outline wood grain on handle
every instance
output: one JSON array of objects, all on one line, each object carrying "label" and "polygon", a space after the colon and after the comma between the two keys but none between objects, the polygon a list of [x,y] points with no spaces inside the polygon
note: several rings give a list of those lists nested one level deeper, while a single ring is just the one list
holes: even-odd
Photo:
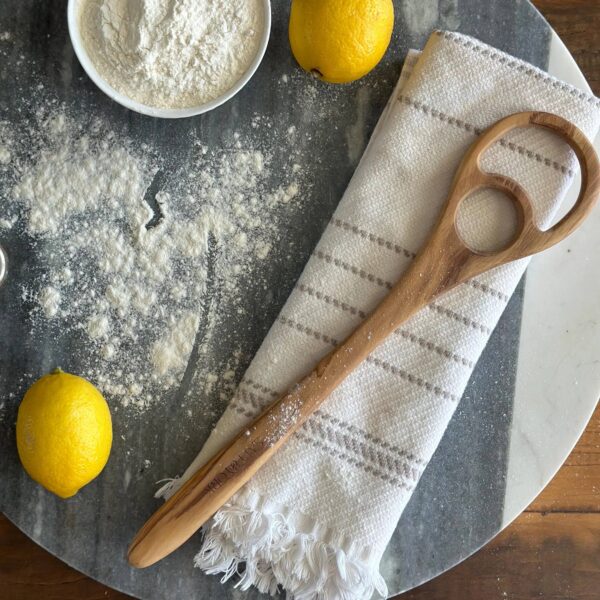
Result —
[{"label": "wood grain on handle", "polygon": [[[324,401],[342,381],[398,327],[437,296],[480,273],[547,248],[564,238],[582,222],[600,195],[600,169],[594,149],[582,133],[572,124],[559,117],[545,113],[530,112],[511,115],[484,132],[467,153],[456,175],[445,207],[427,243],[402,277],[378,306],[343,343],[322,359],[313,371],[266,410],[246,429],[188,480],[147,522],[132,541],[128,555],[130,563],[137,567],[146,567],[166,556],[182,544],[246,483]],[[511,129],[530,125],[541,126],[559,134],[574,150],[582,168],[582,184],[579,198],[567,216],[548,231],[542,231],[535,225],[532,205],[523,188],[510,178],[481,171],[480,155],[493,143]],[[497,252],[479,252],[463,243],[456,226],[456,217],[461,202],[467,195],[483,187],[494,187],[504,192],[516,205],[520,218],[516,234],[507,247]]]}]

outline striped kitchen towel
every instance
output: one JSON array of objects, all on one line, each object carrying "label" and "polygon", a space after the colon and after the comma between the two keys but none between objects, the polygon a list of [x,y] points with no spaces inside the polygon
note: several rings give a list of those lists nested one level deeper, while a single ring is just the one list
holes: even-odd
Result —
[{"label": "striped kitchen towel", "polygon": [[[387,588],[379,572],[380,559],[400,516],[442,436],[479,357],[526,266],[525,259],[484,274],[441,297],[400,328],[350,376],[279,452],[209,523],[195,564],[207,572],[236,578],[242,590],[252,585],[272,593],[283,587],[294,599],[369,599],[375,590],[384,597]],[[180,480],[162,492],[168,496],[204,462],[353,330],[387,293],[413,259],[435,223],[460,160],[481,131],[505,115],[524,110],[550,111],[571,120],[592,139],[600,124],[600,101],[470,37],[448,32],[434,32],[420,56],[412,54],[346,193],[285,305],[245,375],[234,398],[202,451]],[[516,178],[532,196],[540,224],[548,224],[568,186],[577,164],[564,144],[545,131],[514,130],[486,153],[484,168]],[[504,205],[496,202],[494,191],[479,191],[461,211],[460,226],[473,245],[482,247],[507,234]]]}]

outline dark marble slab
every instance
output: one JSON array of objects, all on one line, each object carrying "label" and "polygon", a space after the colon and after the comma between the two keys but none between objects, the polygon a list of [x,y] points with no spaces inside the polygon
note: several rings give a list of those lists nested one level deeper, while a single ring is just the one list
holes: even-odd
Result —
[{"label": "dark marble slab", "polygon": [[[33,379],[60,363],[65,369],[77,372],[78,358],[84,350],[81,340],[47,330],[32,337],[25,317],[30,306],[20,300],[19,284],[30,280],[42,268],[43,248],[33,248],[31,240],[12,234],[0,239],[9,251],[11,269],[9,281],[0,290],[0,398],[5,402],[0,422],[1,510],[34,540],[76,568],[116,588],[142,598],[259,598],[256,592],[243,593],[193,569],[194,540],[150,570],[131,570],[125,560],[125,549],[136,530],[159,504],[153,497],[156,479],[180,473],[195,455],[215,422],[188,418],[185,391],[201,380],[204,372],[221,372],[240,337],[247,365],[288,294],[346,186],[393,85],[408,47],[421,47],[432,28],[454,29],[468,33],[544,68],[550,31],[544,20],[526,0],[397,0],[393,44],[380,66],[364,80],[332,92],[330,87],[319,84],[311,107],[301,101],[309,78],[293,78],[284,90],[276,84],[282,75],[296,70],[287,42],[288,3],[274,3],[271,41],[265,59],[254,79],[235,99],[207,115],[176,121],[161,121],[130,112],[107,99],[84,75],[73,53],[66,28],[66,2],[55,0],[6,0],[0,4],[0,29],[13,33],[13,44],[0,63],[0,118],[18,123],[34,110],[29,92],[41,82],[73,111],[107,118],[134,140],[150,142],[163,156],[164,168],[189,160],[189,148],[180,142],[193,130],[214,147],[225,146],[232,131],[249,131],[248,114],[268,115],[282,132],[292,123],[313,135],[303,142],[315,158],[307,175],[312,188],[305,212],[285,221],[283,233],[296,244],[297,251],[290,261],[282,251],[266,268],[271,287],[248,285],[245,316],[232,315],[218,299],[218,287],[203,309],[214,311],[230,332],[211,340],[212,351],[201,373],[190,367],[180,388],[136,420],[127,419],[125,412],[115,412],[115,440],[110,462],[101,477],[69,501],[61,501],[34,484],[22,471],[15,451],[14,426],[19,399]],[[492,338],[447,433],[400,522],[383,564],[391,593],[407,589],[449,568],[484,544],[500,528],[523,286],[519,289]],[[205,400],[214,404],[217,415],[224,407],[216,389]]]}]

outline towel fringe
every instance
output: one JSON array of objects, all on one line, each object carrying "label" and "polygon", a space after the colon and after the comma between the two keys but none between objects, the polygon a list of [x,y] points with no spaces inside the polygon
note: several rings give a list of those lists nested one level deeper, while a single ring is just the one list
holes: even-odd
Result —
[{"label": "towel fringe", "polygon": [[236,586],[245,591],[253,586],[263,593],[274,595],[282,589],[286,590],[288,600],[369,600],[376,591],[384,599],[387,595],[387,587],[377,568],[365,561],[352,548],[347,552],[316,538],[314,533],[308,534],[295,531],[288,518],[280,512],[269,510],[264,503],[259,503],[255,509],[233,504],[226,504],[205,527],[202,548],[195,557],[194,565],[209,574],[222,574],[222,583],[238,575]]},{"label": "towel fringe", "polygon": [[154,496],[156,498],[163,498],[167,499],[180,487],[182,483],[179,476],[172,478],[167,478],[160,480],[156,482],[157,484],[165,482],[155,493]]}]

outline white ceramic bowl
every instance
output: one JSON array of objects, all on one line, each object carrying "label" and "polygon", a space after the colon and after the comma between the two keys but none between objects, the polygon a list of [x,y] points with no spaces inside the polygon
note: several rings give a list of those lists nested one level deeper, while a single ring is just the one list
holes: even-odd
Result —
[{"label": "white ceramic bowl", "polygon": [[89,57],[82,40],[79,28],[78,10],[81,0],[69,0],[67,11],[69,33],[74,50],[83,68],[91,79],[105,94],[118,103],[136,112],[151,116],[165,118],[181,118],[197,115],[211,110],[221,105],[238,93],[246,84],[253,75],[261,62],[267,47],[271,28],[271,11],[270,0],[263,0],[264,16],[264,26],[258,51],[248,69],[236,83],[223,94],[212,100],[197,106],[182,108],[157,108],[140,103],[117,91],[100,75]]}]

